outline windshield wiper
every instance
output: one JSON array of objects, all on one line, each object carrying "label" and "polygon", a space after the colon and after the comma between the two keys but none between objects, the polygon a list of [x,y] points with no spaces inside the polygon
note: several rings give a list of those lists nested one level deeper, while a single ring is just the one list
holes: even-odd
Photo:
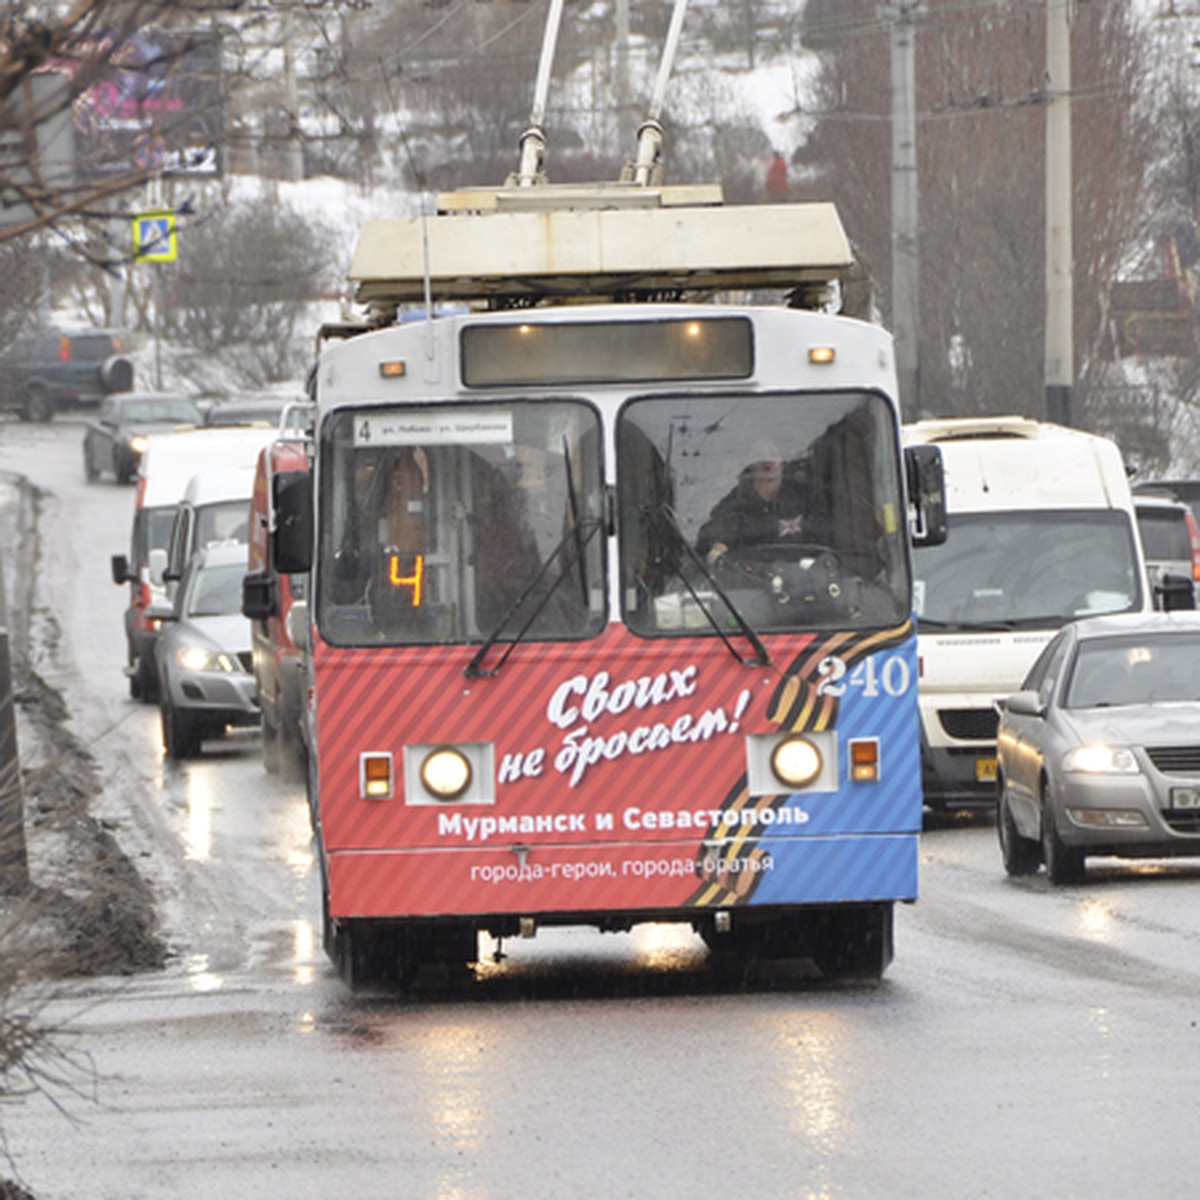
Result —
[{"label": "windshield wiper", "polygon": [[754,657],[746,657],[739,653],[715,616],[686,575],[676,567],[675,572],[724,644],[735,658],[745,666],[771,666],[770,655],[753,628],[733,603],[717,581],[705,560],[690,544],[679,525],[678,519],[670,505],[665,502],[660,504],[656,515],[661,518],[678,543],[684,550],[734,618],[742,634],[756,651]]},{"label": "windshield wiper", "polygon": [[579,575],[582,603],[586,609],[588,602],[588,584],[586,560],[584,556],[584,543],[582,537],[582,525],[570,456],[570,448],[566,433],[562,438],[564,463],[568,500],[576,550],[576,560],[579,564]]},{"label": "windshield wiper", "polygon": [[[522,641],[577,560],[583,573],[583,558],[587,545],[604,524],[600,518],[587,518],[573,522],[561,540],[551,552],[484,641],[463,670],[468,678],[490,677],[497,674],[517,645]],[[575,543],[575,556],[566,561],[518,631],[511,637],[505,650],[491,670],[482,670],[482,664],[491,648],[499,641],[510,620],[524,607],[555,561],[571,541]]]}]

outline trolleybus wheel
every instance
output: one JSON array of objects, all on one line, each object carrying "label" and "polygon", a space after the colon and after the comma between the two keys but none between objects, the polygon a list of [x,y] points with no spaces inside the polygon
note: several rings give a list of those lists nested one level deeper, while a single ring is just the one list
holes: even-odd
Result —
[{"label": "trolleybus wheel", "polygon": [[813,960],[826,979],[844,981],[879,981],[893,957],[893,903],[840,906],[826,910],[820,917],[812,953]]}]

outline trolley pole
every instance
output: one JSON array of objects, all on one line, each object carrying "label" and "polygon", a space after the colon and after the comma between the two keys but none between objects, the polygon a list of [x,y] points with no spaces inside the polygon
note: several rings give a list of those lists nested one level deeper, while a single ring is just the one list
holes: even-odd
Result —
[{"label": "trolley pole", "polygon": [[24,809],[17,741],[9,634],[2,561],[0,564],[0,894],[19,894],[27,889],[30,881],[28,867],[24,821]]}]

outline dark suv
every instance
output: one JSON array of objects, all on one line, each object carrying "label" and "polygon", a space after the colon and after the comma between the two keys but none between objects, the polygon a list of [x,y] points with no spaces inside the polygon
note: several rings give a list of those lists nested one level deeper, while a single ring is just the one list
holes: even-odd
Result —
[{"label": "dark suv", "polygon": [[111,332],[91,330],[78,332],[42,332],[21,334],[0,358],[0,408],[16,411],[22,420],[47,421],[60,409],[72,406],[95,406],[105,394],[131,390],[133,383],[133,364],[123,353],[119,338]]}]

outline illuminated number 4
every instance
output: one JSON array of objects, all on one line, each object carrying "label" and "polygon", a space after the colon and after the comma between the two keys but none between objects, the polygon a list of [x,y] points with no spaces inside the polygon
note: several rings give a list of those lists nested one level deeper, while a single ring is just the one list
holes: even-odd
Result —
[{"label": "illuminated number 4", "polygon": [[412,588],[411,599],[412,608],[419,608],[421,604],[423,579],[423,568],[424,556],[420,554],[414,555],[412,571],[408,575],[401,574],[401,555],[391,555],[389,571],[389,580],[394,588],[408,587]]}]

